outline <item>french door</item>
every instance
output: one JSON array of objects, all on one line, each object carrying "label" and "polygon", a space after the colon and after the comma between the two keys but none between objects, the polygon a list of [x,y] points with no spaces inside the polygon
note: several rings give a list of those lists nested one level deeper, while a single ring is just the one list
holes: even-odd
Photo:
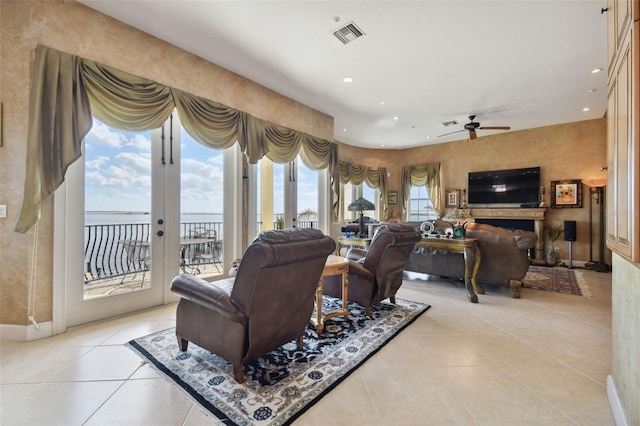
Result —
[{"label": "french door", "polygon": [[69,327],[132,312],[166,303],[174,299],[167,287],[179,270],[180,262],[180,190],[180,134],[172,129],[179,123],[175,120],[149,132],[126,132],[113,129],[95,120],[90,134],[86,137],[83,157],[72,165],[67,172],[65,183],[55,194],[54,268],[62,266],[54,271],[54,334]]}]

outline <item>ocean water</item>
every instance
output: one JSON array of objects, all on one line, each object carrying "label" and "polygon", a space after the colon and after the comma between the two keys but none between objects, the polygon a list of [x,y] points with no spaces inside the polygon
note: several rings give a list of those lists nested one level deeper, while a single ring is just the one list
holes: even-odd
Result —
[{"label": "ocean water", "polygon": [[[150,223],[152,218],[149,213],[136,212],[104,211],[87,211],[85,214],[85,225],[98,225],[121,224],[139,224]],[[223,222],[223,213],[183,213],[181,216],[181,223],[198,222]]]}]

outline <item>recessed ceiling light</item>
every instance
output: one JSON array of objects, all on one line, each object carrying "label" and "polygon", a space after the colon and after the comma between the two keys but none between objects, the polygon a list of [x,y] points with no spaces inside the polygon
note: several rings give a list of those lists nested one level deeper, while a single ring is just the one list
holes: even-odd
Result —
[{"label": "recessed ceiling light", "polygon": [[382,147],[385,147],[385,145],[383,144],[379,145]]},{"label": "recessed ceiling light", "polygon": [[597,89],[590,89],[589,88],[588,93],[593,93],[597,91]]},{"label": "recessed ceiling light", "polygon": [[584,112],[586,112],[590,110],[590,108],[588,107],[586,107],[581,110]]},{"label": "recessed ceiling light", "polygon": [[385,103],[385,101],[380,101],[379,103],[380,105],[384,105]]},{"label": "recessed ceiling light", "polygon": [[394,120],[398,120],[400,118],[398,116],[394,116],[393,118]]},{"label": "recessed ceiling light", "polygon": [[426,139],[430,139],[432,137],[430,136],[426,136]]},{"label": "recessed ceiling light", "polygon": [[590,71],[591,74],[595,74],[600,72],[603,71],[603,68],[596,68]]},{"label": "recessed ceiling light", "polygon": [[345,128],[343,128],[342,131],[345,132],[348,130]]},{"label": "recessed ceiling light", "polygon": [[354,81],[353,77],[347,76],[342,79],[342,81],[345,83],[350,83]]}]

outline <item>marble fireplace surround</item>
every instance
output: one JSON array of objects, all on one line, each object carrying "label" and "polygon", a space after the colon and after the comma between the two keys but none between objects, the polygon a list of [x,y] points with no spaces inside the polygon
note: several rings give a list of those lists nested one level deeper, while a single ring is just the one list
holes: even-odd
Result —
[{"label": "marble fireplace surround", "polygon": [[489,219],[512,220],[529,220],[533,221],[534,227],[534,232],[538,239],[536,243],[535,252],[534,263],[544,263],[543,257],[544,255],[543,248],[544,238],[543,233],[546,208],[475,208],[471,207],[462,209],[474,219]]}]

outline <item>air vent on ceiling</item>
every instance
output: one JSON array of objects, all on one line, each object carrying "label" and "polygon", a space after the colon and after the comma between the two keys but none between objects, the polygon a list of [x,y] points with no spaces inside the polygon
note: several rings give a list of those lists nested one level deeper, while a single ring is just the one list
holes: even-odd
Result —
[{"label": "air vent on ceiling", "polygon": [[451,120],[453,121],[442,122],[443,126],[447,127],[455,125],[456,125],[459,123],[455,120]]},{"label": "air vent on ceiling", "polygon": [[343,44],[347,44],[365,35],[363,31],[354,23],[351,21],[342,27],[334,31],[333,33]]}]

